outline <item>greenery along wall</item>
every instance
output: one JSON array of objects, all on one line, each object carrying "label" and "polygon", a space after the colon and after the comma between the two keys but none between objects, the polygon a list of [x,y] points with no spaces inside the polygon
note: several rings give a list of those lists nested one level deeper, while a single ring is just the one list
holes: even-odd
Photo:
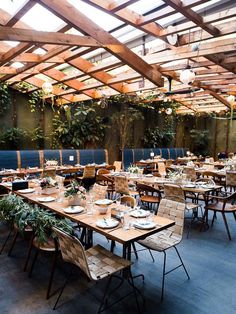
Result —
[{"label": "greenery along wall", "polygon": [[[175,113],[178,104],[171,102],[158,102],[151,98],[147,100],[133,95],[119,95],[95,101],[88,101],[84,103],[77,103],[61,106],[56,105],[56,99],[43,100],[41,92],[34,92],[29,97],[25,94],[12,90],[6,85],[0,83],[0,149],[30,149],[53,148],[94,148],[103,147],[108,149],[111,162],[119,157],[119,149],[125,147],[188,147],[197,154],[209,154],[213,155],[222,150],[235,151],[236,138],[235,140],[236,122],[225,119],[219,120],[207,115],[199,116],[180,116]],[[21,89],[24,91],[24,84]]]}]

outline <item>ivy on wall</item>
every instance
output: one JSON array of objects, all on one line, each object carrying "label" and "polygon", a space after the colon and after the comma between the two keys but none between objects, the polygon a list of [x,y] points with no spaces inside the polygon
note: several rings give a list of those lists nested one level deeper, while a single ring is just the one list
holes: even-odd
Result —
[{"label": "ivy on wall", "polygon": [[8,86],[6,83],[1,83],[0,86],[0,116],[4,115],[9,109],[12,101]]}]

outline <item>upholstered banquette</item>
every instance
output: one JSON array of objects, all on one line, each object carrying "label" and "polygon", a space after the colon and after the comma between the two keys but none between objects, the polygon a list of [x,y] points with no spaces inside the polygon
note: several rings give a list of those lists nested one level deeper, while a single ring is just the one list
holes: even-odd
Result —
[{"label": "upholstered banquette", "polygon": [[179,157],[183,157],[185,156],[188,149],[186,148],[136,148],[132,149],[128,148],[122,150],[122,160],[124,169],[125,169],[136,162],[137,161],[144,159],[145,160],[150,158],[150,153],[153,152],[155,156],[158,155],[165,159],[176,159]]},{"label": "upholstered banquette", "polygon": [[65,149],[57,149],[53,150],[47,149],[49,150],[22,150],[18,151],[4,150],[0,150],[0,169],[12,169],[32,167],[38,167],[42,168],[44,164],[47,160],[57,160],[59,165],[77,165],[75,164],[85,165],[91,163],[101,164],[104,163],[108,163],[108,155],[107,150],[103,149],[87,149],[83,150]]}]

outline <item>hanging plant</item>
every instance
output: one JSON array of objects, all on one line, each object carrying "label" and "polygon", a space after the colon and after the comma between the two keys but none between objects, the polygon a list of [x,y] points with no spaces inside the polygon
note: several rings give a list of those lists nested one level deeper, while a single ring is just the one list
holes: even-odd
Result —
[{"label": "hanging plant", "polygon": [[10,96],[8,85],[5,83],[1,83],[0,86],[0,115],[1,115],[5,114],[8,110],[10,106],[12,101],[11,100],[11,94]]}]

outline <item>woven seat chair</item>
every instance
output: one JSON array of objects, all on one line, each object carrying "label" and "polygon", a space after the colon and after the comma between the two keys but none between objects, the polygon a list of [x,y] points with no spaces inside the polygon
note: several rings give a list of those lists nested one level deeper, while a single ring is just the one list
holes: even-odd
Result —
[{"label": "woven seat chair", "polygon": [[236,171],[227,171],[226,174],[226,191],[228,187],[229,188],[231,192],[232,190],[235,191],[236,189]]},{"label": "woven seat chair", "polygon": [[129,195],[124,195],[120,197],[120,200],[121,204],[126,204],[128,203],[130,207],[133,207],[131,208],[135,207],[136,203],[136,202],[135,198]]},{"label": "woven seat chair", "polygon": [[88,189],[95,183],[96,179],[95,180],[96,173],[95,166],[87,165],[84,168],[83,174],[82,177],[77,177],[78,181],[87,189]]},{"label": "woven seat chair", "polygon": [[188,230],[187,234],[187,238],[188,238],[191,226],[195,220],[198,220],[198,207],[201,207],[201,205],[192,203],[190,202],[186,202],[186,197],[182,187],[176,184],[164,184],[164,198],[167,199],[172,200],[177,202],[181,202],[185,204],[185,210],[188,211],[192,211],[192,215]]},{"label": "woven seat chair", "polygon": [[121,195],[126,195],[137,196],[138,194],[138,192],[134,190],[130,190],[128,181],[127,177],[123,176],[115,176],[114,179],[115,188],[115,192]]},{"label": "woven seat chair", "polygon": [[56,177],[56,169],[43,169],[42,173],[41,174],[41,178],[49,177],[54,178]]},{"label": "woven seat chair", "polygon": [[115,166],[115,170],[116,172],[120,172],[122,169],[122,162],[120,161],[114,161],[113,165]]},{"label": "woven seat chair", "polygon": [[159,161],[161,162],[158,162],[158,171],[161,176],[166,176],[166,166],[164,162],[163,161]]},{"label": "woven seat chair", "polygon": [[[109,289],[111,283],[111,279],[115,277],[121,279],[121,281],[118,287],[123,283],[124,277],[118,277],[117,273],[122,271],[126,269],[126,273],[128,281],[132,288],[132,292],[134,293],[136,300],[138,311],[140,313],[139,306],[137,296],[137,288],[134,287],[133,279],[130,268],[132,263],[129,261],[115,255],[107,250],[103,247],[99,245],[94,246],[89,249],[85,250],[82,245],[80,241],[75,237],[65,233],[58,229],[54,228],[55,233],[58,237],[61,250],[62,257],[64,261],[74,265],[78,266],[80,269],[90,281],[98,281],[109,277],[102,300],[99,307],[98,312],[99,313],[110,307],[119,301],[125,297],[123,297],[109,305],[107,305],[107,301],[108,297]],[[53,309],[55,309],[66,285],[71,275],[71,271],[68,277],[59,294]],[[112,289],[113,293],[115,290]]]},{"label": "woven seat chair", "polygon": [[[184,203],[166,199],[162,199],[160,203],[158,211],[157,216],[162,217],[168,218],[175,221],[175,225],[172,227],[157,233],[148,237],[143,240],[139,240],[138,243],[148,249],[154,261],[153,254],[152,256],[151,250],[164,253],[164,260],[162,277],[162,281],[161,300],[163,300],[164,292],[165,276],[176,269],[182,266],[189,280],[190,279],[189,275],[186,269],[182,259],[178,251],[176,246],[180,243],[182,239],[184,220],[185,205]],[[174,248],[179,258],[181,263],[179,265],[168,271],[166,271],[166,251],[171,248]]]},{"label": "woven seat chair", "polygon": [[193,181],[195,181],[197,178],[196,170],[192,167],[187,167],[186,165],[183,170],[184,174],[186,174],[188,180]]}]

